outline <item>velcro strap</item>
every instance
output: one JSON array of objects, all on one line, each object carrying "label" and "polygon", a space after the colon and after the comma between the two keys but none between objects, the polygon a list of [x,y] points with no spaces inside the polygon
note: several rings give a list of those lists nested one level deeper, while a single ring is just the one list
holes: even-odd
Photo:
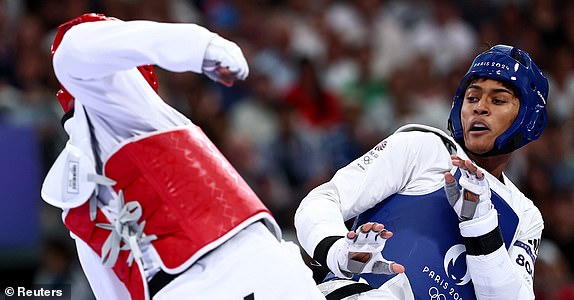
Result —
[{"label": "velcro strap", "polygon": [[326,295],[326,299],[329,300],[338,300],[343,299],[352,295],[355,295],[364,292],[372,290],[373,288],[367,284],[358,282],[356,283],[350,284],[339,288]]},{"label": "velcro strap", "polygon": [[343,236],[330,236],[325,238],[324,238],[316,247],[313,254],[313,259],[323,267],[327,267],[327,255],[329,250],[334,243],[341,238],[343,238]]},{"label": "velcro strap", "polygon": [[503,244],[503,240],[499,225],[490,232],[481,236],[475,237],[462,237],[466,248],[467,255],[476,255],[474,256],[482,255],[486,255],[491,253],[495,251],[500,248]]},{"label": "velcro strap", "polygon": [[348,271],[355,274],[363,273],[362,272],[366,265],[366,263],[364,262],[359,261],[355,260],[349,258],[347,266]]}]

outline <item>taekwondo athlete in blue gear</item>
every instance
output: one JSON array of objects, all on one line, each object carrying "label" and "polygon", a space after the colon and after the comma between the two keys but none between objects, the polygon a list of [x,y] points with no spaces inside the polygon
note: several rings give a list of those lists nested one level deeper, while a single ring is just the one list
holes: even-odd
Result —
[{"label": "taekwondo athlete in blue gear", "polygon": [[[435,128],[414,124],[403,126],[368,152],[337,172],[331,180],[317,187],[303,199],[294,219],[300,244],[317,262],[331,271],[320,287],[328,299],[339,299],[358,294],[360,299],[382,298],[387,299],[534,299],[533,286],[534,265],[544,223],[539,211],[503,173],[512,152],[538,138],[546,125],[547,80],[526,52],[511,46],[497,45],[477,56],[457,88],[448,122],[452,137]],[[355,218],[352,231],[348,231],[343,222]]]}]

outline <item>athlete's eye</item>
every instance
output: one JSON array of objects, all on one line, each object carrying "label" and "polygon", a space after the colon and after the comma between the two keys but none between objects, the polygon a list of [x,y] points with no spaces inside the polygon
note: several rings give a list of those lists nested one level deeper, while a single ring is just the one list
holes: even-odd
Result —
[{"label": "athlete's eye", "polygon": [[497,98],[493,98],[492,101],[495,104],[503,104],[507,102],[503,99]]},{"label": "athlete's eye", "polygon": [[471,103],[473,103],[479,101],[479,98],[474,96],[473,96],[470,95],[466,97],[466,100]]}]

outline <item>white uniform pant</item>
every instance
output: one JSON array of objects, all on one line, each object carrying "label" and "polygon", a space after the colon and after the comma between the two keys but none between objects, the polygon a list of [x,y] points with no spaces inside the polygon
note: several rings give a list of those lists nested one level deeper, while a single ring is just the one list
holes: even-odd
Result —
[{"label": "white uniform pant", "polygon": [[317,287],[312,277],[312,271],[305,265],[298,247],[290,242],[280,243],[261,222],[256,222],[240,232],[231,239],[204,256],[155,295],[154,300],[195,299],[217,300],[222,299],[294,299],[298,300],[309,299],[325,299]]}]

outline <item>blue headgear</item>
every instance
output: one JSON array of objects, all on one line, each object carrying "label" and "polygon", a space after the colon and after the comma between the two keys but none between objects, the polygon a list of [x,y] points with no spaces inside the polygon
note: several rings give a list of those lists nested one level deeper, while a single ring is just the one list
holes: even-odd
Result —
[{"label": "blue headgear", "polygon": [[548,95],[548,82],[546,78],[527,53],[517,48],[504,45],[497,45],[480,54],[475,58],[467,72],[460,82],[455,94],[448,122],[448,127],[455,140],[464,147],[464,142],[461,118],[461,109],[466,89],[472,80],[478,78],[491,79],[511,84],[517,90],[520,101],[520,107],[517,117],[508,129],[496,138],[493,149],[482,155],[489,156],[503,154],[511,152],[538,138],[541,134],[547,123],[546,103]]}]

